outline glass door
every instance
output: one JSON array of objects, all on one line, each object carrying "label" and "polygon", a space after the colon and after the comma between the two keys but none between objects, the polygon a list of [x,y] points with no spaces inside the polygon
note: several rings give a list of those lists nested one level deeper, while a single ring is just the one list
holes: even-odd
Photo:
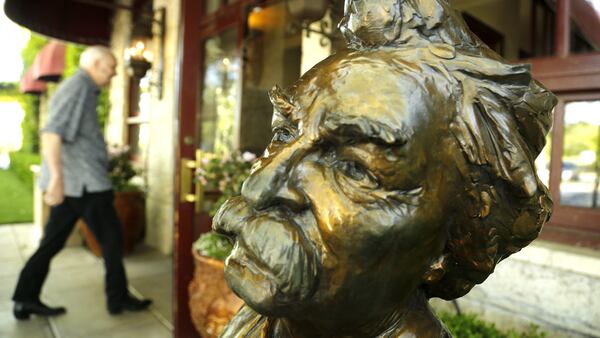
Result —
[{"label": "glass door", "polygon": [[194,261],[192,255],[192,243],[202,233],[210,230],[211,223],[207,213],[199,212],[199,207],[202,202],[202,188],[194,179],[195,169],[198,165],[197,151],[228,151],[237,146],[238,139],[239,89],[241,77],[239,70],[241,66],[239,32],[244,23],[244,1],[182,1],[182,40],[180,50],[179,73],[179,106],[176,192],[177,200],[175,211],[174,244],[174,283],[173,287],[175,301],[174,312],[174,338],[192,338],[200,337],[191,321],[189,286],[194,274]]},{"label": "glass door", "polygon": [[213,37],[209,38],[204,42],[203,77],[199,109],[198,125],[199,145],[199,149],[206,152],[225,153],[230,152],[237,147],[239,117],[240,85],[241,81],[240,70],[241,66],[237,46],[237,34],[236,27],[228,29]]}]

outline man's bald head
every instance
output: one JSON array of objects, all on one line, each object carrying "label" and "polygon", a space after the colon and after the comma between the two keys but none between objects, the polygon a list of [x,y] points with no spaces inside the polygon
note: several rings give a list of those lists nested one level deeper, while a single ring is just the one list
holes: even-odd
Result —
[{"label": "man's bald head", "polygon": [[110,49],[104,46],[95,45],[97,46],[91,46],[85,49],[82,53],[80,57],[79,64],[80,67],[86,69],[92,66],[96,61],[106,59],[115,59],[114,55]]},{"label": "man's bald head", "polygon": [[86,71],[98,86],[104,86],[109,84],[111,78],[115,75],[116,59],[113,53],[109,48],[102,46],[92,46],[85,49],[83,53],[81,54],[79,62],[80,68]]}]

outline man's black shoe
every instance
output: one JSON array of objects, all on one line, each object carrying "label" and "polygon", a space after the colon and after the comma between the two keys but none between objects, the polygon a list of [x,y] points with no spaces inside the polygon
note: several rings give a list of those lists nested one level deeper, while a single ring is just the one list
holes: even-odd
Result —
[{"label": "man's black shoe", "polygon": [[123,310],[132,311],[141,311],[146,309],[152,304],[152,300],[148,299],[138,299],[129,295],[126,299],[118,304],[108,306],[108,310],[111,315],[121,314]]},{"label": "man's black shoe", "polygon": [[20,302],[16,301],[14,305],[13,312],[16,319],[20,320],[29,319],[30,315],[33,314],[41,316],[53,316],[60,315],[66,313],[65,307],[50,307],[46,305],[41,302]]}]

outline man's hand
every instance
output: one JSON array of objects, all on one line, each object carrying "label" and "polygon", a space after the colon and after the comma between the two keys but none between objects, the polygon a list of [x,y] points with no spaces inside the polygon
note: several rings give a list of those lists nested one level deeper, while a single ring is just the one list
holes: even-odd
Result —
[{"label": "man's hand", "polygon": [[61,160],[62,141],[60,135],[53,133],[43,133],[42,138],[43,154],[48,163],[50,174],[50,181],[45,195],[44,196],[44,201],[50,206],[55,206],[61,204],[64,199],[64,191],[63,168]]},{"label": "man's hand", "polygon": [[46,192],[44,198],[45,203],[52,207],[61,204],[64,200],[64,184],[62,178],[53,177],[50,181]]}]

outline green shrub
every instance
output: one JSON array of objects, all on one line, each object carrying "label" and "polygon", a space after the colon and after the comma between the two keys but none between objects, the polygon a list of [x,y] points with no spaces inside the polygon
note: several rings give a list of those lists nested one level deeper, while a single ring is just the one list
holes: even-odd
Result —
[{"label": "green shrub", "polygon": [[230,253],[233,247],[229,240],[223,236],[211,231],[200,236],[198,240],[193,244],[194,249],[198,251],[200,255],[209,257],[220,260],[225,260]]},{"label": "green shrub", "polygon": [[[25,115],[22,123],[23,137],[23,143],[22,150],[26,152],[39,152],[39,138],[38,134],[39,124],[39,96],[30,94],[22,94],[20,99]],[[23,62],[23,72],[26,72],[33,63],[37,54],[47,44],[48,40],[46,37],[36,34],[31,34],[29,41],[21,51],[21,55]]]},{"label": "green shrub", "polygon": [[40,103],[40,98],[38,95],[26,94],[22,94],[20,102],[25,115],[21,125],[22,127],[23,141],[21,151],[28,153],[39,153],[39,117],[40,111],[39,107]]},{"label": "green shrub", "polygon": [[538,327],[532,324],[527,332],[518,332],[514,330],[510,330],[506,332],[501,331],[496,328],[494,324],[488,323],[483,321],[472,314],[454,315],[447,313],[441,313],[437,315],[445,324],[455,338],[542,338],[547,337],[546,333],[540,331]]},{"label": "green shrub", "polygon": [[10,155],[11,162],[10,165],[10,169],[30,190],[33,189],[33,173],[30,168],[31,165],[41,163],[41,159],[40,155],[31,153],[21,152],[11,152]]}]

